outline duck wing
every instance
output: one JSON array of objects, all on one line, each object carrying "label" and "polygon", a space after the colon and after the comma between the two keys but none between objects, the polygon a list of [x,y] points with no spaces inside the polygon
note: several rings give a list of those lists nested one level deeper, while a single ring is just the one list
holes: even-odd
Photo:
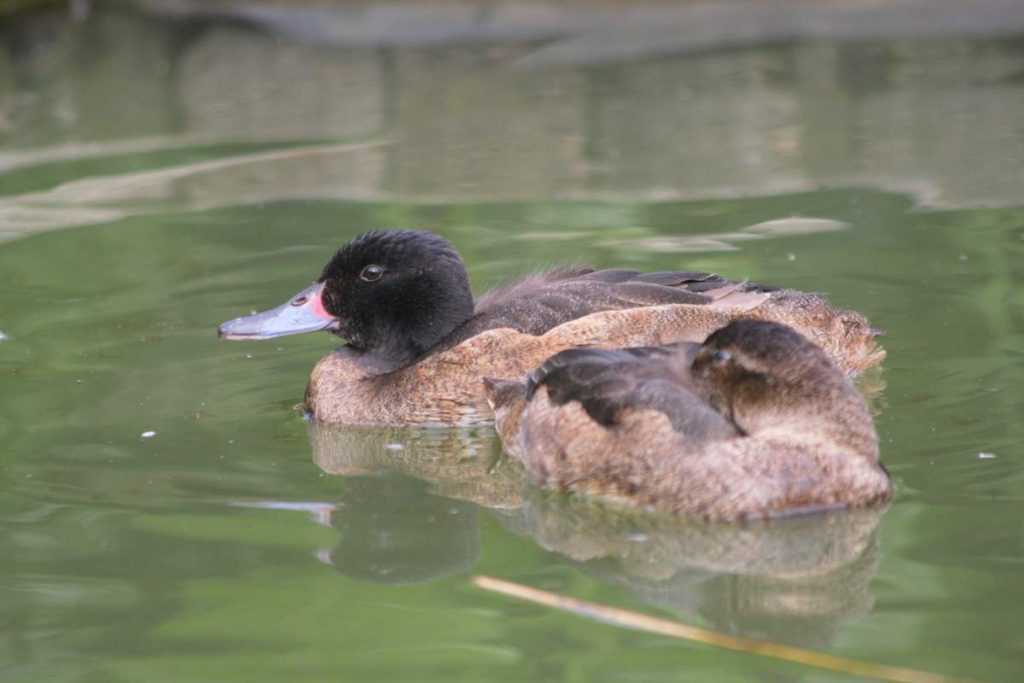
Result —
[{"label": "duck wing", "polygon": [[632,409],[659,411],[665,414],[674,429],[688,439],[698,440],[736,436],[740,433],[731,422],[715,410],[695,389],[689,378],[688,368],[700,344],[682,343],[660,347],[640,347],[614,350],[581,348],[567,350],[550,357],[530,374],[527,381],[527,401],[531,400],[541,387],[545,388],[551,403],[559,407],[571,401],[578,401],[590,418],[603,427],[615,427],[624,411]]},{"label": "duck wing", "polygon": [[474,317],[458,331],[451,343],[458,343],[488,329],[507,327],[527,334],[540,335],[563,323],[597,312],[669,304],[755,306],[766,298],[771,288],[745,283],[734,283],[713,273],[686,271],[667,271],[648,273],[625,269],[596,270],[585,268],[552,271],[534,276],[486,294],[478,298]]}]

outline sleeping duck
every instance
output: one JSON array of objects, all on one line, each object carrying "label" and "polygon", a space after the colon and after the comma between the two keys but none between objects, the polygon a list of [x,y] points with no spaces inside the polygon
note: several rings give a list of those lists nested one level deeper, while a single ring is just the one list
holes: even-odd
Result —
[{"label": "sleeping duck", "polygon": [[676,271],[647,273],[622,269],[563,268],[535,275],[474,299],[463,262],[452,246],[440,236],[420,231],[375,231],[358,236],[336,252],[313,284],[276,309],[222,323],[218,334],[224,339],[260,339],[326,329],[347,342],[321,360],[312,371],[303,403],[310,416],[325,423],[386,425],[431,424],[465,425],[492,421],[480,378],[520,378],[544,359],[561,350],[577,346],[622,347],[700,340],[738,316],[777,320],[792,325],[814,340],[847,372],[858,372],[879,363],[885,354],[874,342],[875,333],[860,314],[831,308],[822,296],[729,281],[714,274]]},{"label": "sleeping duck", "polygon": [[741,318],[712,333],[704,343],[614,350],[574,349],[558,353],[533,370],[526,382],[485,380],[488,397],[495,410],[496,425],[507,451],[521,459],[537,484],[556,490],[598,495],[644,507],[720,521],[771,517],[874,504],[891,498],[891,478],[879,461],[878,441],[868,407],[851,381],[819,347],[789,327],[775,322]]}]

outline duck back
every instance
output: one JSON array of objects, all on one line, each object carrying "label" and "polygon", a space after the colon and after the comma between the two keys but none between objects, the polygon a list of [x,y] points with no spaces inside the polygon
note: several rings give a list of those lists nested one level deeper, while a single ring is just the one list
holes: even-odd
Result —
[{"label": "duck back", "polygon": [[847,372],[856,372],[877,364],[884,355],[865,319],[855,312],[833,309],[822,296],[729,281],[714,274],[680,271],[645,273],[631,270],[569,269],[540,274],[478,298],[471,318],[408,367],[383,371],[373,366],[371,357],[345,346],[321,360],[310,377],[305,399],[306,410],[315,418],[328,423],[397,425],[430,423],[463,425],[489,422],[494,418],[483,394],[482,378],[521,379],[541,362],[559,351],[579,346],[613,348],[703,341],[708,335],[740,316],[787,322],[814,340]]}]

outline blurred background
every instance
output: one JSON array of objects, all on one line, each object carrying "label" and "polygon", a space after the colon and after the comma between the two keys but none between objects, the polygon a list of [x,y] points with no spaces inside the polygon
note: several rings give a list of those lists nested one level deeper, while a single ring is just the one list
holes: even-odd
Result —
[{"label": "blurred background", "polygon": [[[465,579],[477,571],[747,636],[791,643],[850,657],[994,681],[1017,681],[1024,672],[1024,641],[1019,634],[1024,520],[1024,7],[1020,0],[482,1],[0,0],[0,549],[0,675],[5,681],[256,680],[600,680],[841,681],[845,676],[615,629],[479,593]],[[465,257],[476,291],[559,262],[697,269],[828,294],[838,306],[858,309],[886,332],[887,362],[870,381],[885,460],[898,488],[890,509],[755,528],[703,525],[624,512],[532,491],[488,430],[319,430],[293,412],[310,368],[336,343],[325,334],[254,344],[217,342],[218,322],[279,303],[313,279],[333,249],[366,229],[429,228],[450,238]]]},{"label": "blurred background", "polygon": [[[207,161],[134,180],[63,188],[60,196],[29,194],[5,209],[7,233],[143,210],[127,203],[200,209],[259,200],[322,198],[433,203],[561,198],[636,201],[769,195],[848,186],[905,194],[922,206],[951,208],[1019,202],[1024,102],[1019,34],[1024,30],[1024,12],[1015,0],[954,0],[702,2],[281,2],[159,0],[76,2],[5,2],[8,7],[39,5],[38,11],[6,15],[2,29],[0,131],[5,147],[0,170],[47,164],[55,176],[60,162],[103,164],[109,171],[140,157],[162,167],[184,148]],[[15,176],[21,191],[50,189],[35,173],[35,184]],[[56,200],[66,215],[44,215]]]}]

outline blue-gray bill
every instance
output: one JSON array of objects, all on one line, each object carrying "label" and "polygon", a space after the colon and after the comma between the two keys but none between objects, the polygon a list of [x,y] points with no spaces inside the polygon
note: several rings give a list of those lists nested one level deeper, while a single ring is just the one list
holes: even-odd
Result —
[{"label": "blue-gray bill", "polygon": [[222,323],[218,330],[218,335],[221,339],[240,340],[260,340],[307,332],[336,329],[339,321],[324,309],[322,299],[323,283],[316,283],[295,295],[286,303],[273,309],[248,316],[238,318]]}]

